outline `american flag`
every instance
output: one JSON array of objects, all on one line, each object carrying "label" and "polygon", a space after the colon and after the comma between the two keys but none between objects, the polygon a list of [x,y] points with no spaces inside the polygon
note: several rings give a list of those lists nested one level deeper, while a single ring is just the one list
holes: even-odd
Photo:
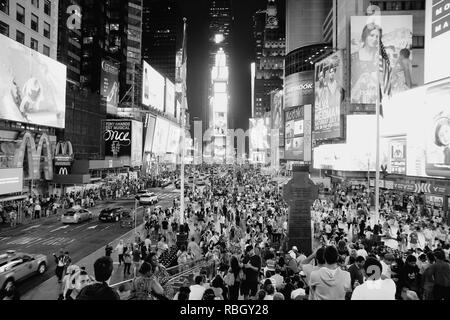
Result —
[{"label": "american flag", "polygon": [[389,58],[385,49],[383,42],[380,39],[380,48],[379,63],[380,97],[380,102],[382,101],[383,95],[391,96],[392,91],[391,82],[391,76],[392,70]]}]

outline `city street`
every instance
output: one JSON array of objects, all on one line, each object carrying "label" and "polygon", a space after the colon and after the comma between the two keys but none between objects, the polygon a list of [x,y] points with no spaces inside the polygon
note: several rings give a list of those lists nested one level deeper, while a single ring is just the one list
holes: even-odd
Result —
[{"label": "city street", "polygon": [[[134,208],[134,199],[126,200],[109,201],[96,206],[90,211],[94,214],[94,218],[90,221],[74,225],[65,225],[58,221],[56,217],[51,217],[42,222],[37,222],[0,233],[0,253],[4,253],[7,250],[15,250],[19,252],[34,254],[43,254],[47,256],[48,262],[48,268],[44,275],[37,275],[23,281],[18,287],[21,293],[25,294],[47,280],[55,276],[54,272],[55,268],[55,263],[52,253],[58,254],[59,250],[62,249],[69,252],[72,262],[75,263],[99,249],[104,248],[106,244],[120,237],[134,228],[121,227],[119,223],[98,221],[98,216],[101,210],[108,207],[113,207],[122,206],[128,208]],[[158,204],[164,208],[173,204],[173,199],[179,196],[179,192],[171,185],[164,189],[158,188],[149,190],[157,195],[159,200]],[[138,211],[138,225],[143,222],[142,209]],[[85,265],[88,269],[92,268],[93,261],[89,265]]]}]

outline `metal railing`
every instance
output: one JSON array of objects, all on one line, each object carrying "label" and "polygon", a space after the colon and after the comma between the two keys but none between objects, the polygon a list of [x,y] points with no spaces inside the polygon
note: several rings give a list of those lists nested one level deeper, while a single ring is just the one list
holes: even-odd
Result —
[{"label": "metal railing", "polygon": [[[194,272],[198,269],[204,267],[208,265],[209,261],[204,258],[193,261],[184,264],[171,267],[166,269],[166,270],[169,274],[173,272],[175,272],[170,277],[168,281],[166,282],[170,283],[186,275],[192,274]],[[131,278],[133,279],[129,279],[113,284],[110,285],[111,288],[117,288],[122,285],[125,284],[133,282],[135,278]],[[185,269],[183,268],[190,266],[192,267]]]}]

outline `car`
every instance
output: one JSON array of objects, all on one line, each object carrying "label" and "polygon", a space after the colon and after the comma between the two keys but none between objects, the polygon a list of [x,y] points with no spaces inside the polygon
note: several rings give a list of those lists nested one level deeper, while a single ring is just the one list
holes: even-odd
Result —
[{"label": "car", "polygon": [[152,205],[158,203],[158,198],[156,194],[152,193],[148,193],[141,195],[139,198],[139,203],[143,205]]},{"label": "car", "polygon": [[122,207],[117,207],[113,208],[106,208],[100,211],[99,220],[102,221],[108,221],[117,222],[122,218],[124,211],[129,210]]},{"label": "car", "polygon": [[89,211],[79,206],[74,206],[66,211],[62,216],[60,221],[64,224],[72,224],[70,223],[76,224],[80,222],[90,220],[93,218],[93,214]]},{"label": "car", "polygon": [[170,185],[172,182],[170,179],[166,178],[167,179],[163,179],[161,182],[161,188],[164,188]]},{"label": "car", "polygon": [[46,255],[38,254],[34,254],[18,253],[12,249],[3,254],[0,255],[0,289],[5,289],[16,282],[25,280],[27,278],[36,274],[43,274],[46,272],[48,263]]},{"label": "car", "polygon": [[148,193],[148,191],[146,190],[141,190],[137,192],[135,197],[137,201],[138,199],[139,201],[139,198],[143,195]]}]

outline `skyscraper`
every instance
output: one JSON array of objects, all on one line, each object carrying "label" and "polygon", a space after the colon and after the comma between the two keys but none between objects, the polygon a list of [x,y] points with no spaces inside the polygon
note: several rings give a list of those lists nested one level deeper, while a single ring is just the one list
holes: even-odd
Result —
[{"label": "skyscraper", "polygon": [[173,82],[175,81],[176,56],[177,44],[177,36],[179,29],[182,25],[182,18],[179,13],[177,2],[174,0],[146,0],[143,6],[143,28],[142,45],[143,59],[146,61],[159,72]]},{"label": "skyscraper", "polygon": [[210,148],[213,158],[217,161],[225,161],[227,153],[226,147],[228,130],[229,86],[229,64],[231,36],[231,31],[233,19],[232,12],[232,0],[210,0],[209,5],[209,68],[211,75],[209,85],[209,117],[209,127],[212,131],[212,138]]},{"label": "skyscraper", "polygon": [[283,82],[283,77],[285,50],[285,39],[284,16],[277,10],[277,6],[274,0],[268,0],[267,10],[260,10],[254,14],[254,30],[256,61],[256,67],[254,103],[253,117],[263,117],[264,113],[270,110],[270,93],[274,90],[282,88]]}]

